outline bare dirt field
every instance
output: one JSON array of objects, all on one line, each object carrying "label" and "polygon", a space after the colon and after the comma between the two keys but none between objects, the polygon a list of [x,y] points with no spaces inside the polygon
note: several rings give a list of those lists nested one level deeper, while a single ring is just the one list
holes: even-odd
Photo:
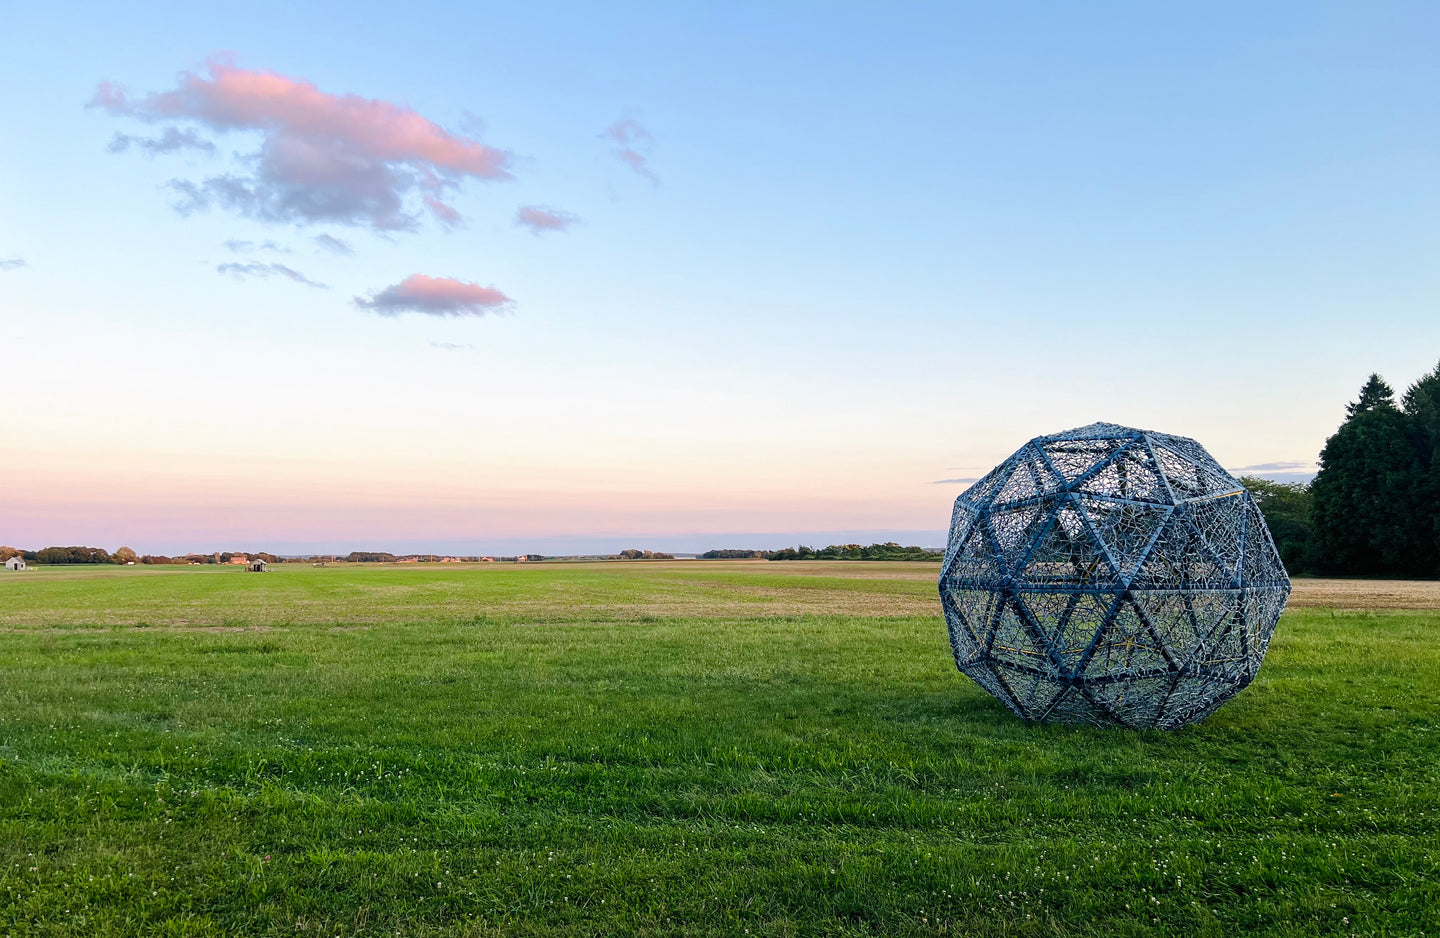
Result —
[{"label": "bare dirt field", "polygon": [[1293,590],[1287,606],[1299,608],[1321,607],[1343,609],[1407,609],[1411,610],[1440,609],[1440,581],[1422,581],[1302,578],[1293,581]]}]

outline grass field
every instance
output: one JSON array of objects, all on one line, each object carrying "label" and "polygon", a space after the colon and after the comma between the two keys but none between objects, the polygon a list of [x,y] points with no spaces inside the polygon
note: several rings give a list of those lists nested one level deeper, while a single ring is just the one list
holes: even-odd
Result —
[{"label": "grass field", "polygon": [[937,564],[691,563],[276,568],[260,576],[232,568],[58,568],[0,577],[0,935],[980,934],[1053,935],[1440,935],[1440,590],[1433,585],[1300,582],[1257,682],[1203,725],[1170,734],[1022,724],[953,669],[934,592]]}]

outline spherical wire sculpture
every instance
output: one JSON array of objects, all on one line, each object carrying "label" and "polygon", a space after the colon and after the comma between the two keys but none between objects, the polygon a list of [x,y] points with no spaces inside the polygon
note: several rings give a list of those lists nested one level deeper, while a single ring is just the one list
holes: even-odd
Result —
[{"label": "spherical wire sculpture", "polygon": [[1033,439],[956,499],[939,589],[955,660],[958,668],[1024,720],[1172,729],[1203,720],[1255,679],[1289,593],[1290,582],[1259,509],[1248,491],[1192,439],[1103,423]]}]

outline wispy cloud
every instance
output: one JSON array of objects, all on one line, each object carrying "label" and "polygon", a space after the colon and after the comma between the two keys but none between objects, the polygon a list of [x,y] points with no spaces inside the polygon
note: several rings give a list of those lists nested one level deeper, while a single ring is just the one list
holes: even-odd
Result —
[{"label": "wispy cloud", "polygon": [[10,270],[22,268],[27,266],[25,259],[19,256],[12,256],[0,258],[0,270]]},{"label": "wispy cloud", "polygon": [[214,154],[216,147],[212,142],[199,136],[192,128],[182,129],[168,126],[160,136],[148,138],[117,132],[107,147],[108,151],[114,153],[126,152],[133,146],[150,156],[173,153],[184,150],[195,150]]},{"label": "wispy cloud", "polygon": [[461,224],[463,219],[459,212],[432,193],[441,191],[437,186],[423,196],[423,202],[431,211],[435,218],[447,227],[453,228]]},{"label": "wispy cloud", "polygon": [[224,246],[233,253],[248,253],[258,251],[266,251],[285,254],[292,253],[291,249],[271,240],[257,243],[252,241],[235,239],[230,239],[223,242]]},{"label": "wispy cloud", "polygon": [[327,285],[316,282],[297,271],[283,264],[252,262],[246,263],[228,262],[216,266],[217,272],[230,275],[242,279],[252,277],[268,278],[274,276],[282,276],[294,282],[321,289],[330,289]]},{"label": "wispy cloud", "polygon": [[624,118],[612,124],[603,131],[600,136],[611,139],[621,146],[628,146],[638,143],[650,143],[653,139],[652,134],[634,118]]},{"label": "wispy cloud", "polygon": [[957,484],[972,484],[980,480],[976,477],[964,477],[962,478],[951,478],[936,480],[930,484],[944,485]]},{"label": "wispy cloud", "polygon": [[474,345],[470,344],[453,343],[436,341],[432,341],[427,344],[434,348],[449,351],[463,351],[474,350]]},{"label": "wispy cloud", "polygon": [[354,301],[357,306],[382,315],[392,316],[410,312],[443,317],[479,316],[506,311],[513,306],[513,300],[492,285],[485,286],[449,278],[439,278],[415,273],[397,284],[385,288],[367,297],[356,297]]},{"label": "wispy cloud", "polygon": [[349,256],[355,254],[352,246],[344,240],[326,233],[322,233],[313,239],[317,245],[331,252],[342,255]]},{"label": "wispy cloud", "polygon": [[523,206],[518,209],[515,220],[516,224],[528,227],[535,236],[549,231],[564,232],[572,225],[579,222],[579,217],[574,214],[543,206]]},{"label": "wispy cloud", "polygon": [[227,56],[211,57],[203,74],[182,72],[176,88],[132,100],[121,86],[101,82],[90,104],[116,115],[152,122],[194,123],[215,132],[247,131],[260,133],[260,149],[239,159],[234,171],[200,181],[176,180],[171,185],[182,197],[176,208],[183,213],[216,206],[268,222],[340,223],[388,231],[413,229],[420,223],[412,194],[445,224],[455,224],[461,217],[444,199],[467,179],[509,180],[509,154],[464,135],[452,133],[407,107],[358,95],[325,93],[309,82],[275,73],[238,68]]},{"label": "wispy cloud", "polygon": [[634,118],[624,118],[607,127],[599,136],[612,142],[614,156],[634,171],[654,184],[659,184],[659,177],[649,168],[648,159],[641,151],[649,149],[653,142],[653,135]]},{"label": "wispy cloud", "polygon": [[1238,472],[1279,472],[1295,470],[1312,470],[1316,467],[1312,461],[1277,461],[1233,468],[1227,470],[1233,473]]}]

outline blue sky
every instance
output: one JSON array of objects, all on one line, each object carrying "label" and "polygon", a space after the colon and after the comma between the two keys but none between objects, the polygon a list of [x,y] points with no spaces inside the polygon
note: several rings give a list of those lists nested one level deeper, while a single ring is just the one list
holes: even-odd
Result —
[{"label": "blue sky", "polygon": [[[1440,360],[1439,266],[1440,9],[1428,4],[1104,5],[1050,9],[1012,5],[423,5],[35,6],[8,13],[0,66],[8,84],[0,174],[0,286],[0,365],[15,403],[0,415],[0,451],[12,481],[0,498],[0,541],[28,546],[76,542],[162,551],[214,548],[587,549],[735,546],[892,536],[937,543],[959,480],[979,475],[1033,435],[1104,419],[1195,436],[1225,464],[1304,472],[1371,370],[1402,387]],[[414,230],[384,230],[360,215],[259,219],[220,204],[182,216],[170,181],[263,176],[267,130],[224,128],[202,113],[160,117],[143,102],[207,71],[218,53],[237,69],[408,110],[445,135],[503,154],[510,180],[460,174],[442,189],[457,227],[424,210],[422,188],[403,189]],[[450,316],[362,307],[417,274],[496,291],[512,302]],[[167,127],[194,133],[215,151],[108,152],[115,134],[156,141]],[[524,205],[575,216],[566,230],[535,233],[515,221]],[[128,88],[126,106],[87,108],[102,81]],[[644,158],[650,179],[616,156],[627,145]],[[321,248],[318,235],[344,239],[352,255]],[[623,120],[649,137],[605,136]]]}]

